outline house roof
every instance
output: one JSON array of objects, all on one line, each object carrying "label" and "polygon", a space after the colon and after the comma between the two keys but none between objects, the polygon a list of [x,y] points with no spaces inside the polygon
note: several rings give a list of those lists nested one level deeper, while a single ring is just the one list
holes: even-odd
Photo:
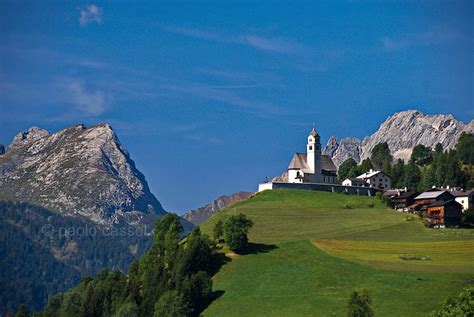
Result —
[{"label": "house roof", "polygon": [[451,200],[447,201],[438,201],[434,202],[427,206],[428,208],[431,207],[444,206],[455,205],[462,208],[462,205],[457,202],[454,200]]},{"label": "house roof", "polygon": [[431,191],[425,192],[421,194],[416,197],[415,196],[415,200],[424,199],[431,199],[436,198],[445,193],[449,193],[452,196],[448,191],[444,190],[440,191]]},{"label": "house roof", "polygon": [[[307,163],[307,154],[305,153],[295,153],[288,167],[288,169],[300,169],[304,172],[307,173],[311,173],[311,170]],[[330,157],[326,155],[321,155],[321,169],[324,171],[331,172],[331,174],[333,174],[337,172],[337,168]]]},{"label": "house roof", "polygon": [[366,182],[362,179],[354,178],[347,178],[345,179],[344,178],[344,182],[346,180],[349,180],[353,182],[359,182],[364,183]]},{"label": "house roof", "polygon": [[471,190],[466,192],[460,191],[450,191],[451,194],[456,197],[467,197],[471,195],[472,193],[473,195],[473,190]]},{"label": "house roof", "polygon": [[400,190],[396,189],[391,189],[384,191],[382,195],[385,196],[399,196],[400,194]]},{"label": "house roof", "polygon": [[356,177],[360,179],[365,179],[370,178],[380,173],[381,173],[387,176],[387,177],[391,177],[389,176],[384,173],[380,171],[373,171],[371,172],[367,172]]},{"label": "house roof", "polygon": [[425,191],[426,192],[442,191],[445,189],[434,187],[432,188],[431,188]]},{"label": "house roof", "polygon": [[419,193],[417,192],[404,192],[402,193],[398,196],[398,197],[402,199],[404,199],[414,197],[419,195]]}]

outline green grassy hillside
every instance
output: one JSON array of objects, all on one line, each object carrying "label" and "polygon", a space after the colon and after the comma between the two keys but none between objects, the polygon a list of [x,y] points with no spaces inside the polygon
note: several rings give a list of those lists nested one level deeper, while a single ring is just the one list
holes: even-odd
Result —
[{"label": "green grassy hillside", "polygon": [[[224,220],[232,214],[244,213],[255,222],[250,234],[250,241],[255,244],[254,251],[247,255],[231,255],[232,261],[225,265],[214,278],[214,289],[222,291],[222,295],[209,306],[204,316],[340,316],[346,314],[346,303],[352,290],[359,288],[367,288],[372,297],[376,316],[415,316],[426,315],[438,307],[444,298],[456,292],[474,279],[474,264],[472,252],[474,244],[474,230],[460,229],[435,230],[425,228],[418,220],[407,220],[407,215],[388,209],[376,198],[352,196],[341,194],[306,191],[277,190],[264,192],[243,202],[237,203],[223,210],[201,226],[203,232],[211,234],[213,226],[219,219]],[[400,259],[400,255],[414,255],[430,256],[432,261],[408,261]]]}]

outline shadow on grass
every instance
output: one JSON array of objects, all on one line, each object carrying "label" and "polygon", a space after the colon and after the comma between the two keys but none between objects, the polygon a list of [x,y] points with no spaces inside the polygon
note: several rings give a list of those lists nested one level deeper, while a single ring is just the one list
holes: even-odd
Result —
[{"label": "shadow on grass", "polygon": [[249,243],[247,247],[243,250],[240,250],[236,253],[240,255],[256,254],[263,253],[267,253],[274,250],[278,248],[276,245],[270,244],[250,243]]},{"label": "shadow on grass", "polygon": [[192,315],[194,316],[201,316],[201,313],[207,309],[211,304],[225,293],[225,291],[221,290],[215,290],[210,294],[209,301],[202,306],[200,310],[196,312],[197,313]]},{"label": "shadow on grass", "polygon": [[227,263],[231,261],[231,259],[224,254],[222,253],[217,253],[213,255],[212,266],[208,272],[210,276],[213,276],[219,272],[222,267],[223,266]]}]

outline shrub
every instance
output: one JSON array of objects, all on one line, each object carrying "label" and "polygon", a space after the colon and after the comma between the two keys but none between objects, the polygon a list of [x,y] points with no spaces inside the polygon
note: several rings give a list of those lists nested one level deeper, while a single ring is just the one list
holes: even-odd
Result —
[{"label": "shrub", "polygon": [[433,317],[437,317],[474,316],[474,286],[472,285],[461,291],[459,295],[455,297],[451,297],[444,301],[443,306],[439,310],[432,313],[431,316]]},{"label": "shrub", "polygon": [[371,317],[375,315],[371,307],[371,299],[366,289],[358,291],[355,291],[352,293],[348,302],[348,312],[347,317]]},{"label": "shrub", "polygon": [[227,244],[231,250],[236,251],[245,249],[248,245],[248,233],[253,224],[251,220],[246,218],[245,214],[238,214],[230,217],[227,221],[224,226],[224,237]]},{"label": "shrub", "polygon": [[474,224],[474,210],[472,209],[467,209],[463,214],[462,218],[462,222],[469,224]]},{"label": "shrub", "polygon": [[221,221],[223,220],[218,220],[213,229],[213,233],[214,239],[218,244],[220,242],[224,234],[224,223]]}]

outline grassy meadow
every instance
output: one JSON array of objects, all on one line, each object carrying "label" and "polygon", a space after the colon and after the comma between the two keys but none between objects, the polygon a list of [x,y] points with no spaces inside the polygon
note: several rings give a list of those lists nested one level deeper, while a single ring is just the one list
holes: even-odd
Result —
[{"label": "grassy meadow", "polygon": [[[436,230],[425,228],[421,222],[384,206],[377,198],[309,191],[279,190],[260,193],[245,201],[234,204],[224,209],[201,226],[203,232],[212,234],[213,225],[220,219],[224,220],[232,214],[244,213],[255,222],[250,234],[250,241],[256,245],[250,254],[234,256],[214,277],[214,288],[222,294],[204,312],[204,316],[340,316],[346,314],[346,303],[352,290],[359,288],[367,288],[373,300],[373,307],[377,316],[423,316],[437,308],[445,297],[456,293],[464,286],[474,280],[474,230],[462,229],[452,229]],[[402,260],[400,255],[429,255],[430,261]]]}]

